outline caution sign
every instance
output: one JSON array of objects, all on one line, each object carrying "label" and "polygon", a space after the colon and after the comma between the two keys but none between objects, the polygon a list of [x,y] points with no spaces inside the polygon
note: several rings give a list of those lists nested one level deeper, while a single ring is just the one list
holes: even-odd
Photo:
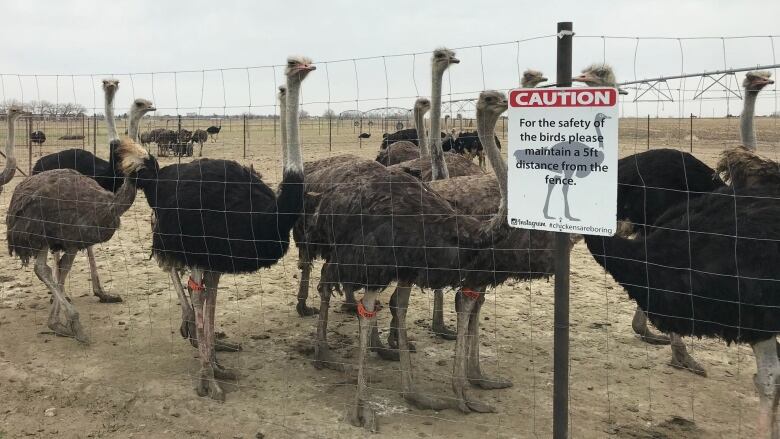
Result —
[{"label": "caution sign", "polygon": [[616,227],[618,137],[618,91],[614,88],[549,88],[545,89],[520,89],[511,91],[509,96],[508,165],[508,224],[514,227],[573,233],[612,236]]}]

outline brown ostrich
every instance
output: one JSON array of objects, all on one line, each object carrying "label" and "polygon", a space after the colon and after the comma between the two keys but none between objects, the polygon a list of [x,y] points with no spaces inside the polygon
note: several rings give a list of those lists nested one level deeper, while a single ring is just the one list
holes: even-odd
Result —
[{"label": "brown ostrich", "polygon": [[191,142],[199,144],[199,152],[198,156],[202,158],[202,153],[203,145],[208,139],[208,133],[204,130],[198,129],[193,132]]},{"label": "brown ostrich", "polygon": [[740,130],[742,145],[724,150],[716,167],[717,172],[725,182],[738,189],[760,185],[771,185],[777,187],[780,183],[780,164],[770,159],[760,156],[755,152],[757,143],[754,125],[754,117],[756,100],[759,93],[765,86],[775,83],[771,78],[771,71],[752,71],[747,73],[743,83],[745,90],[744,108],[740,118]]},{"label": "brown ostrich", "polygon": [[[496,275],[487,269],[496,243],[506,238],[506,166],[492,139],[495,122],[507,106],[506,98],[499,92],[483,92],[478,107],[480,133],[499,183],[501,200],[497,213],[489,219],[460,214],[424,183],[405,173],[386,168],[374,162],[366,162],[358,169],[347,167],[332,172],[353,174],[363,180],[330,188],[322,193],[314,215],[306,225],[312,251],[325,259],[320,282],[321,301],[315,349],[315,366],[343,369],[343,363],[334,359],[328,350],[326,338],[328,308],[331,291],[335,288],[364,289],[364,296],[358,303],[358,318],[360,325],[360,347],[358,357],[358,388],[349,419],[353,424],[376,430],[377,424],[375,413],[366,403],[365,354],[376,315],[375,305],[378,294],[392,282],[397,282],[396,295],[399,352],[401,361],[403,396],[415,406],[438,409],[456,407],[464,411],[489,411],[493,409],[466,394],[464,386],[467,372],[472,382],[499,383],[505,386],[505,380],[484,378],[478,367],[478,352],[466,342],[469,325],[476,327],[471,318],[479,294],[473,294],[472,289],[491,285]],[[467,287],[468,300],[463,300],[464,318],[459,318],[459,337],[456,346],[456,366],[453,375],[454,400],[444,401],[418,393],[412,381],[410,355],[405,323],[406,309],[412,284],[424,288]],[[475,366],[467,369],[467,356]]]},{"label": "brown ostrich", "polygon": [[[9,205],[6,219],[9,254],[18,256],[25,266],[31,259],[35,259],[34,272],[54,296],[47,326],[58,334],[73,337],[83,343],[88,343],[89,339],[79,320],[79,314],[65,292],[64,285],[75,256],[78,251],[109,240],[120,225],[120,217],[132,205],[137,188],[128,180],[148,156],[144,149],[128,139],[116,148],[117,163],[125,177],[125,182],[116,193],[104,189],[94,180],[72,169],[56,169],[33,175],[16,187]],[[57,276],[46,263],[49,251],[64,253],[56,262]],[[60,311],[64,311],[66,322],[60,321]]]}]

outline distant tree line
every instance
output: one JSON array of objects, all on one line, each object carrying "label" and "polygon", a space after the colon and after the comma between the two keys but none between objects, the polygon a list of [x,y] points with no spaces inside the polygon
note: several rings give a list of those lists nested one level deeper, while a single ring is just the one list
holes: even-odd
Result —
[{"label": "distant tree line", "polygon": [[82,104],[68,102],[54,103],[45,100],[37,101],[21,102],[15,99],[0,102],[0,111],[6,112],[7,107],[13,105],[20,106],[25,110],[37,115],[57,117],[69,117],[82,115],[86,113],[86,109]]}]

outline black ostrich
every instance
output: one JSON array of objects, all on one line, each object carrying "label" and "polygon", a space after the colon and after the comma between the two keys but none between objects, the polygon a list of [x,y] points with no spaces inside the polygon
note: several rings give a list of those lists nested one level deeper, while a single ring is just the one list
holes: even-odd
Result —
[{"label": "black ostrich", "polygon": [[[315,366],[342,369],[344,364],[331,358],[326,341],[328,310],[331,290],[337,287],[354,290],[364,289],[364,296],[358,303],[358,317],[360,325],[360,348],[358,356],[358,390],[349,418],[353,424],[373,430],[377,428],[375,412],[366,404],[365,354],[375,320],[377,295],[392,282],[397,282],[395,301],[391,306],[397,306],[398,340],[404,398],[419,407],[437,408],[456,407],[463,411],[492,411],[491,407],[467,395],[463,384],[468,380],[489,383],[501,381],[484,378],[478,368],[478,351],[470,348],[467,341],[474,300],[463,301],[464,316],[460,318],[453,385],[457,397],[449,401],[442,401],[417,392],[412,382],[410,355],[405,323],[406,310],[412,285],[428,288],[460,287],[480,288],[493,283],[494,273],[485,269],[493,254],[487,250],[506,237],[506,166],[491,140],[486,146],[500,187],[501,199],[497,213],[488,220],[481,216],[462,215],[424,183],[407,174],[370,161],[355,165],[325,168],[321,172],[351,175],[353,182],[332,186],[321,193],[315,212],[306,224],[310,252],[325,259],[320,284],[321,303],[315,349]],[[497,92],[484,92],[481,97],[480,128],[491,129],[508,104],[506,98]],[[480,297],[469,288],[467,294]]]},{"label": "black ostrich", "polygon": [[776,411],[778,400],[777,378],[780,373],[775,337],[780,330],[780,297],[777,293],[777,283],[780,278],[780,207],[778,188],[748,188],[736,196],[731,188],[722,188],[670,209],[652,226],[647,226],[647,234],[633,239],[618,236],[607,238],[585,235],[585,241],[594,257],[626,290],[657,328],[676,337],[687,336],[720,338],[728,343],[750,343],[756,357],[757,373],[754,379],[759,395],[759,416],[757,438],[777,438]]},{"label": "black ostrich", "polygon": [[38,130],[30,133],[30,140],[31,142],[40,146],[41,145],[46,142],[46,136],[44,132],[40,130]]},{"label": "black ostrich", "polygon": [[[32,170],[33,175],[46,171],[57,169],[71,169],[95,180],[102,189],[116,193],[122,185],[124,176],[117,169],[116,163],[115,148],[118,143],[112,142],[118,139],[115,123],[113,102],[120,81],[112,79],[105,79],[102,83],[105,99],[105,115],[109,140],[109,161],[102,159],[83,149],[70,149],[61,151],[41,157],[35,164]],[[93,294],[99,298],[100,302],[106,303],[121,302],[121,297],[104,292],[100,283],[93,248],[88,246],[87,253],[89,262]],[[156,109],[150,101],[143,99],[136,99],[130,109],[129,133],[132,140],[137,140],[139,124],[143,115]]]},{"label": "black ostrich", "polygon": [[369,133],[362,133],[357,137],[360,139],[367,139],[371,137],[371,134]]},{"label": "black ostrich", "polygon": [[[139,172],[137,181],[154,213],[153,230],[153,253],[161,266],[167,269],[190,269],[188,285],[194,307],[194,325],[190,320],[190,307],[184,294],[180,297],[183,312],[182,335],[188,337],[195,331],[200,356],[201,368],[196,390],[199,395],[224,401],[224,393],[217,380],[235,378],[235,374],[222,368],[216,361],[214,323],[218,283],[222,273],[250,273],[274,264],[288,251],[290,231],[303,210],[303,171],[297,118],[293,118],[287,130],[288,152],[279,189],[276,193],[263,182],[258,174],[234,161],[202,159],[188,163],[171,165],[160,169],[152,157]],[[298,115],[299,90],[301,82],[314,67],[308,58],[289,58],[286,71],[289,98],[287,112]]]},{"label": "black ostrich", "polygon": [[416,128],[410,128],[397,131],[393,133],[387,133],[383,134],[383,140],[380,146],[380,149],[384,150],[390,145],[396,142],[403,141],[407,141],[411,142],[416,145],[418,145],[417,138],[418,140],[418,132]]},{"label": "black ostrich", "polygon": [[199,144],[199,152],[198,156],[201,157],[202,155],[203,144],[208,140],[208,133],[204,130],[198,129],[193,132],[191,142]]},{"label": "black ostrich", "polygon": [[217,140],[218,135],[220,132],[222,127],[221,126],[221,120],[219,126],[211,126],[206,129],[206,130],[208,134],[211,138],[212,142],[216,142]]}]

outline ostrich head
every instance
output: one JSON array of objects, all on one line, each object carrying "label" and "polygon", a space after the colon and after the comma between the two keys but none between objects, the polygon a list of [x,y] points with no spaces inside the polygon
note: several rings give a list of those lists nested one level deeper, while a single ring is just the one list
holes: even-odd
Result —
[{"label": "ostrich head", "polygon": [[24,115],[29,115],[30,113],[26,111],[21,107],[17,105],[12,105],[7,108],[7,117],[9,122],[14,122],[20,117]]},{"label": "ostrich head", "polygon": [[572,81],[584,83],[590,87],[617,87],[620,94],[627,94],[629,93],[619,88],[618,88],[615,75],[612,67],[604,63],[595,63],[582,70],[581,74],[573,78]]},{"label": "ostrich head", "polygon": [[770,85],[775,82],[769,78],[771,78],[771,71],[751,71],[747,72],[745,78],[743,82],[743,87],[748,91],[753,91],[757,92],[764,88],[766,85]]},{"label": "ostrich head", "polygon": [[478,113],[487,115],[492,119],[497,119],[508,107],[508,101],[505,94],[498,91],[488,90],[480,93],[476,107]]},{"label": "ostrich head", "polygon": [[448,68],[452,64],[457,64],[460,62],[458,58],[455,57],[455,52],[451,50],[444,48],[439,48],[434,50],[431,60],[434,72],[442,72]]},{"label": "ostrich head", "polygon": [[429,99],[423,97],[419,97],[415,102],[415,110],[420,111],[421,111],[423,115],[424,113],[428,112],[431,108],[431,103]]},{"label": "ostrich head", "polygon": [[523,72],[521,82],[521,86],[524,88],[532,88],[539,84],[548,80],[540,71],[536,70],[529,69]]},{"label": "ostrich head", "polygon": [[602,113],[598,113],[595,117],[595,119],[594,120],[601,125],[602,123],[603,125],[603,121],[607,119],[609,119],[612,117],[606,116],[606,115]]},{"label": "ostrich head", "polygon": [[112,98],[113,98],[115,94],[119,87],[119,80],[111,78],[107,79],[102,79],[102,87],[106,96]]},{"label": "ostrich head", "polygon": [[151,101],[141,98],[137,98],[133,103],[130,111],[131,115],[138,115],[142,116],[147,113],[152,111],[156,111],[156,109]]},{"label": "ostrich head", "polygon": [[309,72],[316,70],[316,66],[312,65],[312,61],[310,58],[301,56],[292,56],[287,58],[287,65],[284,73],[290,78],[300,82],[307,76]]}]

